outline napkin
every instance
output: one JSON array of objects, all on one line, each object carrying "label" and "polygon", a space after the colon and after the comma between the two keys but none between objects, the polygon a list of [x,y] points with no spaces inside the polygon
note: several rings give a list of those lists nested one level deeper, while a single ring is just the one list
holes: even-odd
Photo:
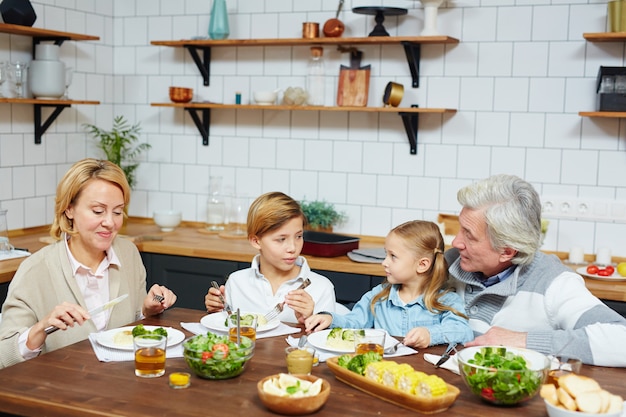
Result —
[{"label": "napkin", "polygon": [[[448,370],[458,375],[460,375],[458,366],[458,362],[455,355],[452,355],[448,360],[443,363],[440,367]],[[441,357],[440,355],[436,355],[432,354],[424,353],[424,359],[428,362],[434,365],[438,362]]]},{"label": "napkin", "polygon": [[6,260],[15,258],[26,257],[31,255],[31,253],[27,251],[14,249],[15,250],[5,251],[7,252],[0,253],[0,261],[2,260]]},{"label": "napkin", "polygon": [[[276,328],[266,331],[257,333],[256,338],[257,339],[267,338],[272,337],[290,334],[298,333],[302,332],[300,328],[287,325],[281,322]],[[209,331],[219,334],[226,334],[226,331],[217,331],[209,329],[200,323],[190,323],[180,322],[181,326],[188,331],[193,333],[197,335],[200,334],[205,334]]]},{"label": "napkin", "polygon": [[[97,341],[97,333],[91,333],[89,337],[92,347],[99,361],[104,362],[129,361],[134,361],[134,354],[133,350],[114,349],[100,345]],[[166,358],[178,358],[183,357],[183,352],[182,343],[180,343],[175,346],[166,348]]]},{"label": "napkin", "polygon": [[[410,355],[418,353],[418,351],[409,347],[402,345],[400,345],[397,350],[394,354],[384,354],[384,358],[390,358],[394,357]],[[319,361],[324,362],[331,357],[338,356],[342,354],[318,348],[308,343],[305,346],[314,348],[319,355]],[[299,338],[294,338],[293,336],[289,336],[286,340],[289,345],[294,347],[298,346]]]}]

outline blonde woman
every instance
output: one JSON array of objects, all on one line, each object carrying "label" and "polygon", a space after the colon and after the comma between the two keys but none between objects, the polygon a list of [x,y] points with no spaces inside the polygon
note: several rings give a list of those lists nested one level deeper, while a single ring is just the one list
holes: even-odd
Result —
[{"label": "blonde woman", "polygon": [[[159,314],[176,302],[176,295],[168,289],[155,284],[146,292],[146,272],[136,246],[130,241],[117,238],[130,197],[130,189],[124,173],[118,166],[108,161],[85,159],[74,164],[58,184],[55,205],[55,215],[50,234],[58,241],[41,249],[26,259],[19,267],[9,287],[7,298],[3,306],[0,327],[0,369],[88,338],[90,333],[125,325],[144,317]],[[90,317],[89,310],[123,294],[128,294],[128,298],[109,310]],[[60,330],[47,335],[45,328],[55,326]],[[155,294],[163,297],[163,301],[155,301]]]}]

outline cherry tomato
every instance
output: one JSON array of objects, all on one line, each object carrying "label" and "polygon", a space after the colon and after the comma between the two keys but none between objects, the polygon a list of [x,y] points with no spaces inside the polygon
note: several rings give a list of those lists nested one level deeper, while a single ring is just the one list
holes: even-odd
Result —
[{"label": "cherry tomato", "polygon": [[215,356],[222,359],[227,357],[228,355],[229,349],[228,345],[223,343],[218,343],[220,344],[215,344],[212,349],[215,354]]},{"label": "cherry tomato", "polygon": [[586,270],[588,274],[597,274],[599,270],[598,266],[592,264],[588,266]]},{"label": "cherry tomato", "polygon": [[598,270],[597,275],[602,276],[611,276],[614,271],[611,271],[606,268],[603,268]]},{"label": "cherry tomato", "polygon": [[201,359],[203,363],[206,363],[207,360],[213,357],[213,352],[205,351],[202,353],[202,357]]},{"label": "cherry tomato", "polygon": [[605,270],[610,272],[608,276],[613,275],[614,271],[615,273],[615,268],[611,265],[607,265],[609,266],[606,266]]}]

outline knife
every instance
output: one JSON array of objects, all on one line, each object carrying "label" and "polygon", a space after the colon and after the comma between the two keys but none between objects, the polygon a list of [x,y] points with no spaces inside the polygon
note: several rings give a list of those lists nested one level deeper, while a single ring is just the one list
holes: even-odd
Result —
[{"label": "knife", "polygon": [[[107,302],[100,306],[88,311],[88,314],[93,317],[93,316],[109,309],[128,297],[128,294],[125,294]],[[45,333],[49,335],[50,334],[60,329],[55,326],[50,326],[45,329]]]},{"label": "knife", "polygon": [[450,353],[455,349],[457,344],[455,343],[450,343],[447,348],[446,350],[439,360],[435,365],[436,368],[438,368],[446,362],[450,357]]}]

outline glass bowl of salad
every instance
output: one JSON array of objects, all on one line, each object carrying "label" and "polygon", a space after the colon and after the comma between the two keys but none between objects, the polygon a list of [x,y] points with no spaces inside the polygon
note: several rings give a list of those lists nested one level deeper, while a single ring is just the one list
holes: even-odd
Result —
[{"label": "glass bowl of salad", "polygon": [[544,355],[533,350],[518,348],[498,346],[467,347],[456,354],[461,376],[471,392],[483,400],[498,405],[514,405],[529,400],[538,393],[547,376],[550,366],[550,360]]},{"label": "glass bowl of salad", "polygon": [[227,379],[235,377],[241,374],[245,369],[246,365],[252,357],[254,353],[255,343],[248,337],[242,336],[240,345],[230,341],[227,335],[218,335],[207,331],[207,334],[203,334],[192,337],[186,340],[183,344],[183,355],[186,362],[193,372],[201,378],[210,379]]}]

